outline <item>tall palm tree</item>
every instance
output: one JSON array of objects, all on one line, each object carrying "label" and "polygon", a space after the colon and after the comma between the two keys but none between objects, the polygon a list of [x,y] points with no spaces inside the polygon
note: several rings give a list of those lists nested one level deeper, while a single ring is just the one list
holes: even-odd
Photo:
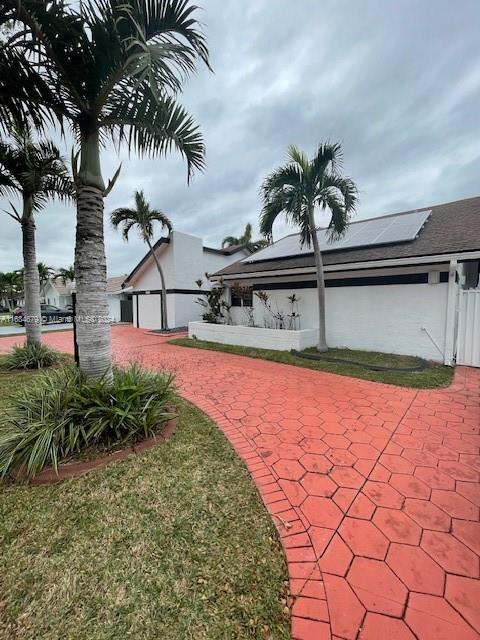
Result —
[{"label": "tall palm tree", "polygon": [[273,223],[280,214],[284,214],[288,221],[300,227],[301,245],[313,246],[317,280],[319,329],[318,350],[322,352],[328,350],[325,326],[325,286],[322,255],[320,249],[315,221],[315,209],[328,210],[331,215],[328,227],[331,239],[339,238],[344,234],[347,228],[350,216],[354,213],[357,200],[357,187],[351,179],[341,175],[342,155],[341,144],[320,144],[314,156],[310,161],[296,146],[289,146],[287,163],[272,172],[264,181],[261,188],[261,195],[263,206],[260,219],[260,230],[265,235],[271,234]]},{"label": "tall palm tree", "polygon": [[146,200],[143,191],[135,191],[134,195],[135,203],[135,208],[119,208],[113,211],[110,216],[112,226],[116,229],[121,226],[123,239],[128,242],[128,235],[131,229],[135,227],[139,233],[140,237],[148,246],[157,268],[161,281],[162,292],[161,297],[161,328],[167,331],[168,327],[166,283],[161,265],[152,245],[154,224],[156,222],[160,223],[162,229],[166,229],[170,233],[172,230],[172,224],[166,215],[159,210],[151,209],[150,205]]},{"label": "tall palm tree", "polygon": [[[106,265],[104,245],[103,203],[118,177],[119,168],[106,187],[101,172],[101,147],[110,139],[118,146],[122,143],[141,154],[160,155],[175,149],[186,159],[189,180],[193,171],[204,167],[204,143],[198,127],[176,98],[189,74],[194,71],[198,60],[203,60],[208,66],[208,49],[196,15],[197,7],[184,0],[84,0],[79,8],[64,0],[4,0],[0,9],[0,26],[13,18],[25,28],[11,35],[7,46],[0,47],[0,71],[5,74],[0,79],[0,121],[19,111],[34,118],[41,109],[53,120],[70,123],[79,144],[79,167],[74,155],[73,167],[77,198],[77,217],[75,261],[77,304],[77,338],[81,370],[89,377],[111,379],[112,362],[106,288]],[[14,71],[20,86],[15,90]]]},{"label": "tall palm tree", "polygon": [[74,193],[73,184],[69,176],[63,159],[57,147],[50,141],[34,141],[30,127],[26,122],[16,122],[10,130],[11,142],[0,142],[0,195],[17,195],[22,201],[22,213],[18,212],[12,203],[12,212],[7,212],[22,228],[23,272],[25,303],[25,323],[27,344],[41,343],[41,322],[40,293],[41,285],[39,269],[36,258],[35,225],[34,214],[42,210],[50,199],[57,198],[64,201],[73,198]]},{"label": "tall palm tree", "polygon": [[54,276],[55,279],[61,279],[64,285],[66,285],[68,281],[72,282],[75,278],[75,272],[74,267],[72,264],[70,267],[62,268],[58,269]]},{"label": "tall palm tree", "polygon": [[252,239],[252,227],[251,223],[247,223],[244,232],[240,237],[228,236],[225,237],[222,242],[222,247],[240,246],[244,246],[252,252],[254,252],[268,245],[269,243],[268,239],[261,239],[254,241]]}]

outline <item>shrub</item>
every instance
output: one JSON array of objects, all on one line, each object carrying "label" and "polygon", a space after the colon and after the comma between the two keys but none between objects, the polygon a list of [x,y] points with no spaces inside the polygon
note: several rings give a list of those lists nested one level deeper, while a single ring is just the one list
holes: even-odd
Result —
[{"label": "shrub", "polygon": [[5,477],[14,467],[31,478],[43,468],[50,465],[57,469],[59,461],[92,446],[110,446],[115,443],[133,442],[153,434],[161,424],[171,417],[170,406],[173,399],[173,379],[171,375],[147,371],[134,364],[124,369],[115,369],[113,383],[93,382],[85,379],[72,364],[41,374],[30,387],[24,386],[10,397],[6,414],[0,419],[0,477]]},{"label": "shrub", "polygon": [[43,344],[26,344],[22,346],[16,346],[5,356],[4,365],[7,369],[38,369],[52,366],[59,362],[60,356],[58,352]]}]

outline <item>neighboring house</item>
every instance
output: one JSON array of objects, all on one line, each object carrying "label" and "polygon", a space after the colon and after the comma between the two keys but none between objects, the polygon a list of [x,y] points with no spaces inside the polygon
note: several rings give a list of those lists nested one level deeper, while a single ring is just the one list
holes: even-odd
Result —
[{"label": "neighboring house", "polygon": [[[113,322],[119,322],[121,321],[132,322],[132,313],[131,296],[121,288],[126,276],[107,277],[107,295],[109,307],[109,316]],[[65,284],[61,278],[54,278],[48,280],[42,290],[42,301],[60,308],[64,308],[71,307],[73,303],[72,294],[75,290],[75,282],[67,280]]]},{"label": "neighboring house", "polygon": [[41,295],[42,301],[46,303],[63,309],[72,306],[72,293],[74,290],[74,282],[68,280],[64,283],[62,279],[58,277],[56,278],[51,278],[42,286]]},{"label": "neighboring house", "polygon": [[[202,290],[208,290],[211,286],[206,277],[206,273],[213,273],[250,254],[244,247],[231,247],[223,249],[204,247],[201,238],[174,231],[167,237],[160,238],[153,246],[164,273],[167,291],[167,307],[169,328],[182,327],[187,325],[189,321],[201,319],[202,308],[196,301],[201,292],[195,281],[202,279]],[[149,251],[125,280],[123,289],[133,296],[133,322],[136,327],[152,329],[161,329],[161,283],[155,262]]]},{"label": "neighboring house", "polygon": [[[479,275],[480,253],[480,197],[468,199],[401,213],[351,223],[344,239],[330,244],[324,240],[321,244],[325,268],[326,290],[326,321],[327,341],[330,346],[414,355],[451,364],[457,355],[457,362],[480,366],[480,302]],[[249,287],[253,291],[265,291],[273,308],[289,312],[288,296],[294,293],[299,298],[300,328],[314,328],[318,326],[318,318],[314,258],[310,249],[300,247],[298,234],[293,234],[217,272],[213,279],[221,279],[230,287],[236,283]],[[230,289],[233,321],[238,324],[247,324],[248,311],[241,308],[243,302]],[[259,299],[253,294],[252,301],[255,324],[263,326],[263,310]]]}]

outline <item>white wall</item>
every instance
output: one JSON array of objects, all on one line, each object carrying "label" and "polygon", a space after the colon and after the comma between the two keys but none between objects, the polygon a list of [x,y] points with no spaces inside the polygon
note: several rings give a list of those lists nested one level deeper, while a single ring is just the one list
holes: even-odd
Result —
[{"label": "white wall", "polygon": [[117,295],[107,295],[109,310],[109,316],[113,322],[120,322],[121,318],[121,314],[120,297]]},{"label": "white wall", "polygon": [[[201,319],[202,307],[195,302],[198,297],[196,280],[202,279],[202,289],[208,289],[210,285],[205,277],[205,272],[212,273],[221,269],[245,256],[247,252],[239,252],[231,256],[204,251],[202,239],[194,236],[175,231],[171,233],[170,243],[161,245],[157,252],[164,273],[167,289],[177,289],[188,290],[193,293],[173,293],[167,294],[168,321],[170,328],[185,326],[192,320]],[[159,294],[138,295],[140,328],[157,329],[161,327],[160,311]],[[129,284],[133,285],[133,291],[157,291],[161,289],[161,281],[154,261],[150,258],[137,273]],[[136,300],[134,296],[133,302],[134,326],[137,326],[136,309]]]},{"label": "white wall", "polygon": [[[326,320],[327,342],[331,346],[419,356],[438,361],[443,360],[442,354],[422,326],[426,328],[442,350],[445,343],[445,328],[448,284],[441,283],[436,285],[424,284],[384,285],[348,287],[330,287],[326,289]],[[299,299],[300,329],[316,328],[318,324],[316,289],[310,289],[266,291],[272,308],[290,312],[287,296],[295,293]],[[258,299],[254,296],[255,323],[264,326],[264,312]],[[240,308],[232,308],[233,321],[245,323],[246,313]]]}]

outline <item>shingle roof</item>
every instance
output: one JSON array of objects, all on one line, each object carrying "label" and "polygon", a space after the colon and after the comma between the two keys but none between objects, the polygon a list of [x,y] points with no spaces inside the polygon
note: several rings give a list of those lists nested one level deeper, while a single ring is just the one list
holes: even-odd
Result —
[{"label": "shingle roof", "polygon": [[124,282],[127,276],[125,274],[120,276],[108,277],[107,280],[107,293],[116,293],[121,291]]},{"label": "shingle roof", "polygon": [[[331,251],[322,253],[324,265],[337,265],[368,261],[428,256],[480,250],[480,196],[428,207],[417,210],[431,210],[430,216],[416,239],[412,241],[391,244]],[[239,261],[228,266],[215,274],[216,276],[288,269],[303,268],[314,266],[313,253],[248,263]]]},{"label": "shingle roof", "polygon": [[[53,284],[55,288],[60,295],[71,295],[72,291],[75,291],[75,281],[67,280],[65,285],[60,277],[53,280]],[[121,291],[122,285],[126,278],[126,275],[120,275],[122,276],[107,277],[107,293],[115,293]]]}]

